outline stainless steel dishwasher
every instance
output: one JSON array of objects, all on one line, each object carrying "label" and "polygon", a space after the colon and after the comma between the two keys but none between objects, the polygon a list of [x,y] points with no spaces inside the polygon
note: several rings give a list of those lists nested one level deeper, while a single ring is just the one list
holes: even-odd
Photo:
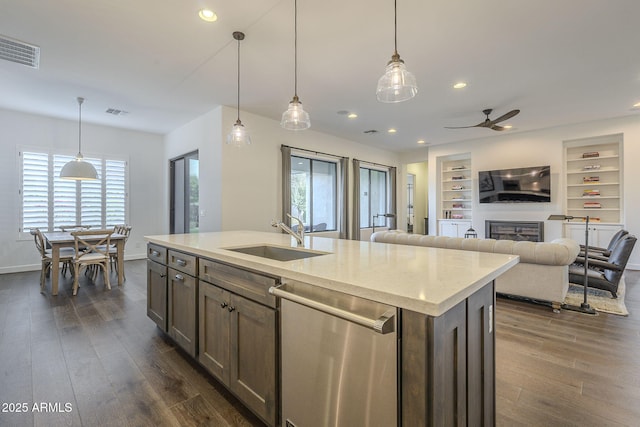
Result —
[{"label": "stainless steel dishwasher", "polygon": [[282,427],[347,426],[397,426],[398,420],[397,351],[397,308],[298,282],[289,282],[280,286],[271,288],[269,292],[281,298],[281,323]]}]

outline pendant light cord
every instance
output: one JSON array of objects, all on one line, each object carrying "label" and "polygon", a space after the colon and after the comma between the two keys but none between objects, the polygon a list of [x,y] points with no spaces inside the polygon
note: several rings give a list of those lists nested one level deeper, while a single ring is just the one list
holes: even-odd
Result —
[{"label": "pendant light cord", "polygon": [[237,76],[237,121],[240,122],[240,107],[239,109],[240,101],[240,39],[238,39],[237,42],[238,43],[237,48],[237,67],[238,71]]},{"label": "pendant light cord", "polygon": [[297,100],[297,0],[294,0],[294,96]]},{"label": "pendant light cord", "polygon": [[78,97],[77,99],[79,106],[79,133],[78,131],[79,137],[78,136],[79,144],[79,149],[78,154],[81,155],[81,134],[82,108],[82,104],[84,100],[84,98]]},{"label": "pendant light cord", "polygon": [[397,49],[397,0],[394,0],[394,54],[396,55],[398,54]]}]

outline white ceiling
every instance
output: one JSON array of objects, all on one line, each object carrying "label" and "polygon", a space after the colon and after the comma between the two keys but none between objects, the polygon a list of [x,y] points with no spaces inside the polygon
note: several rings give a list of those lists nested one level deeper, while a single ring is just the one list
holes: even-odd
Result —
[{"label": "white ceiling", "polygon": [[[497,132],[482,128],[450,130],[443,127],[472,125],[483,121],[482,109],[494,108],[493,118],[517,107],[522,112],[508,122],[516,132],[640,113],[631,107],[640,100],[640,0],[398,0],[398,51],[418,80],[419,92],[415,99],[395,105],[376,102],[375,87],[393,51],[393,0],[298,0],[298,94],[312,121],[312,129],[386,149],[402,151],[415,148],[417,139],[438,144],[493,135]],[[236,106],[236,43],[231,34],[237,30],[247,33],[241,47],[241,110],[278,120],[293,95],[293,0],[0,0],[0,35],[41,46],[39,70],[0,60],[0,108],[77,120],[76,96],[84,96],[83,121],[161,133],[168,132],[219,105]],[[201,21],[196,14],[204,5],[216,11],[219,18],[214,24]],[[127,116],[114,116],[104,112],[108,107],[129,111]],[[351,121],[337,111],[355,111],[360,117]],[[468,82],[466,89],[454,90],[451,86],[458,81]],[[395,135],[386,134],[390,126],[399,129]],[[363,132],[372,128],[381,132],[371,135]],[[242,120],[250,130],[250,120]]]}]

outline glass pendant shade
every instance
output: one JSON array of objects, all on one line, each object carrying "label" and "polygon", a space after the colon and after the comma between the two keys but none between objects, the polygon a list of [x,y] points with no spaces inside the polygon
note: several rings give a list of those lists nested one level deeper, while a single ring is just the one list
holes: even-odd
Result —
[{"label": "glass pendant shade", "polygon": [[70,161],[64,165],[60,173],[60,179],[77,180],[98,180],[98,175],[96,169],[92,164],[84,160],[81,151],[81,108],[84,98],[78,97],[77,99],[79,107],[79,114],[78,153],[75,159]]},{"label": "glass pendant shade", "polygon": [[417,94],[418,89],[415,77],[411,72],[407,71],[404,63],[397,54],[394,54],[391,61],[386,66],[385,74],[379,79],[376,94],[378,101],[386,103],[395,103],[405,101],[411,99]]},{"label": "glass pendant shade", "polygon": [[310,118],[308,113],[303,110],[303,107],[297,96],[294,96],[293,100],[289,103],[289,107],[282,115],[281,125],[284,129],[291,130],[307,130],[310,126]]},{"label": "glass pendant shade", "polygon": [[251,139],[249,133],[239,119],[238,119],[233,126],[231,131],[227,137],[227,144],[235,146],[240,147],[251,144]]}]

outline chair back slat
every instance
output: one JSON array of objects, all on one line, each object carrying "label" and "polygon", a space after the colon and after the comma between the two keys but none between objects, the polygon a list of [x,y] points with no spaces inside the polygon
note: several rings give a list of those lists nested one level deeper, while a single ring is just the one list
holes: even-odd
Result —
[{"label": "chair back slat", "polygon": [[70,233],[74,238],[74,243],[76,254],[76,259],[81,260],[83,256],[85,256],[91,253],[104,255],[105,257],[109,257],[109,249],[112,234],[115,231],[111,230],[88,230],[84,231],[75,231]]},{"label": "chair back slat", "polygon": [[34,237],[34,241],[36,246],[42,258],[46,256],[46,252],[44,238],[41,231],[37,228],[34,228],[30,229],[30,235],[31,233]]}]

